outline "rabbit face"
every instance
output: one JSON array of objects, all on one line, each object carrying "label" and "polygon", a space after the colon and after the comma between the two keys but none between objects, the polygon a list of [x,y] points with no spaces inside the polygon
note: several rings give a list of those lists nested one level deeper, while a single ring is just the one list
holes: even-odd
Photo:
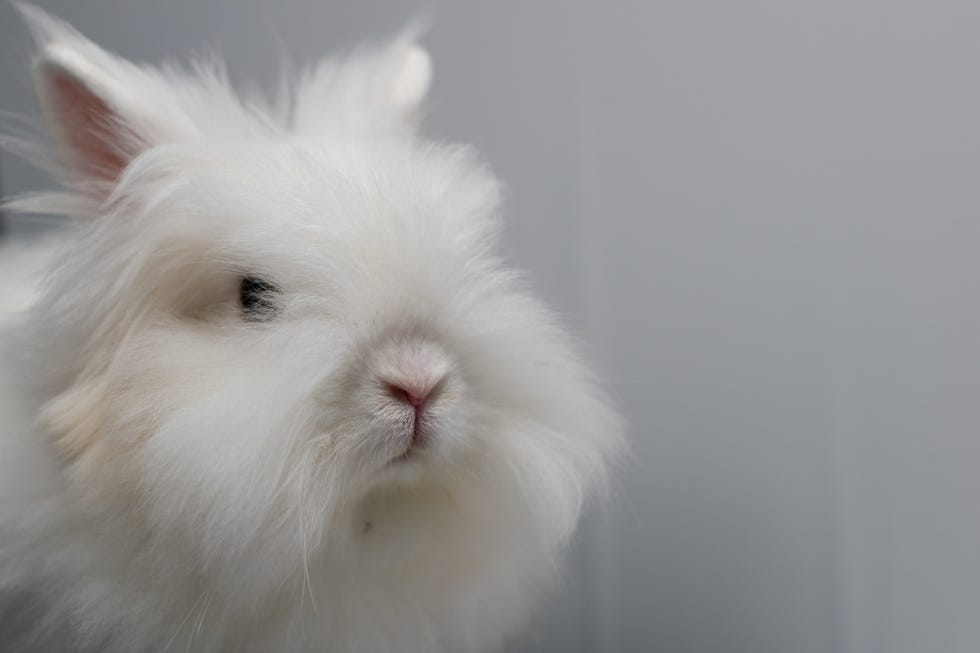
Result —
[{"label": "rabbit face", "polygon": [[[45,421],[91,476],[85,483],[134,500],[163,526],[187,521],[186,532],[221,532],[216,524],[238,511],[227,537],[241,542],[243,523],[256,538],[270,523],[315,499],[323,511],[337,495],[350,505],[382,485],[446,482],[467,474],[467,466],[489,464],[501,445],[493,440],[508,388],[482,371],[512,335],[504,333],[515,304],[507,278],[491,255],[495,239],[494,184],[466,154],[454,151],[419,151],[390,143],[328,154],[287,143],[267,143],[231,151],[222,161],[211,148],[205,164],[194,147],[151,150],[135,163],[133,178],[119,186],[117,205],[82,239],[91,250],[68,257],[58,296],[75,298],[90,352],[68,389],[49,403]],[[83,394],[90,405],[85,420],[78,415]]]}]

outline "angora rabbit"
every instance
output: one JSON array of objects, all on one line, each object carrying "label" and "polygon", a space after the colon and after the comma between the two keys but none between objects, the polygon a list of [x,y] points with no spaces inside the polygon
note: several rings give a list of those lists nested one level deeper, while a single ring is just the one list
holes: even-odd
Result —
[{"label": "angora rabbit", "polygon": [[[5,289],[1,303],[18,294],[29,307],[4,312],[0,398],[0,649],[20,651],[204,651],[457,652],[502,650],[520,634],[552,580],[585,501],[599,489],[622,438],[620,423],[560,326],[498,259],[498,185],[469,150],[421,140],[415,125],[431,79],[429,59],[410,34],[345,58],[330,58],[297,77],[288,99],[269,104],[235,95],[218,65],[153,68],[122,61],[36,8],[20,8],[39,44],[33,77],[64,191],[14,200],[20,211],[64,213],[72,219],[33,296],[24,285]],[[9,269],[0,275],[7,287],[23,274]]]}]

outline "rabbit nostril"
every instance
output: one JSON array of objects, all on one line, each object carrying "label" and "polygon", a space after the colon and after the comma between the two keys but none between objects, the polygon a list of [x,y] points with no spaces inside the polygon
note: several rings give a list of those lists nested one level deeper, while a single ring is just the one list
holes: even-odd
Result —
[{"label": "rabbit nostril", "polygon": [[389,382],[388,387],[389,391],[394,398],[410,405],[417,409],[421,408],[430,394],[432,388],[414,387],[404,387],[401,385]]},{"label": "rabbit nostril", "polygon": [[[369,370],[375,388],[385,396],[388,409],[394,408],[393,404],[412,407],[417,420],[434,410],[448,384],[452,383],[452,368],[448,357],[439,346],[424,341],[400,339],[391,341],[379,348]],[[403,407],[400,412],[407,413]]]}]

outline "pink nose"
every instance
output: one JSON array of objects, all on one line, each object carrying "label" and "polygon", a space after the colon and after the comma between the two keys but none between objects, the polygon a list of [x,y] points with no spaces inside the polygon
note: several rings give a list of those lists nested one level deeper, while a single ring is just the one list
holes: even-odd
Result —
[{"label": "pink nose", "polygon": [[432,389],[424,388],[409,388],[393,383],[388,386],[391,393],[396,399],[406,402],[418,410],[425,403]]}]

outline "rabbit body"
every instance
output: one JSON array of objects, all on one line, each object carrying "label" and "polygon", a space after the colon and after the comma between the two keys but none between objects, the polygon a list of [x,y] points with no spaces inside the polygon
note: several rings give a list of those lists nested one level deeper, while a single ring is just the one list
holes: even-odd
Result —
[{"label": "rabbit body", "polygon": [[621,446],[621,425],[564,331],[498,257],[498,184],[469,149],[424,141],[416,122],[430,80],[430,62],[409,33],[383,46],[324,61],[297,77],[288,98],[274,105],[236,96],[216,64],[185,69],[138,66],[107,53],[64,24],[29,6],[22,11],[38,42],[34,80],[64,190],[14,201],[18,208],[70,217],[36,292],[20,276],[0,301],[0,649],[17,651],[498,651],[518,634],[552,580],[585,502],[603,483],[610,459]]}]

